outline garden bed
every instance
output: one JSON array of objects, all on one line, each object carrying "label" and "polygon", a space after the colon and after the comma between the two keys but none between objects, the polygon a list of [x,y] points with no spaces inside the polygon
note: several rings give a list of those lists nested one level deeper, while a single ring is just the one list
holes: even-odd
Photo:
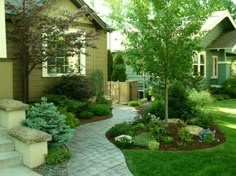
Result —
[{"label": "garden bed", "polygon": [[[178,136],[178,129],[182,127],[182,125],[173,123],[169,123],[167,128],[168,134],[169,136],[173,137],[173,141],[169,143],[166,143],[162,141],[161,140],[159,150],[164,151],[170,151],[189,150],[202,149],[211,148],[216,146],[225,142],[225,136],[223,132],[215,125],[212,125],[210,129],[212,130],[210,131],[215,131],[215,140],[211,142],[202,142],[199,140],[199,136],[193,136],[192,138],[192,142],[188,143],[185,147],[180,147],[178,144],[179,141],[180,143]],[[146,147],[144,147],[132,145],[124,149],[135,149],[148,150],[148,148]],[[109,132],[107,132],[106,135],[107,139],[112,143],[116,143],[115,142],[114,138],[110,136]],[[146,131],[139,130],[134,134],[137,135],[142,133]]]}]

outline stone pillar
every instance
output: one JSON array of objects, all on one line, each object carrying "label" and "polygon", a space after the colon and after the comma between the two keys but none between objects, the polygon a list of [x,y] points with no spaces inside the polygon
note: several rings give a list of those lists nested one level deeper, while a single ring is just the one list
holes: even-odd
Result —
[{"label": "stone pillar", "polygon": [[7,128],[8,130],[16,127],[21,126],[22,121],[25,119],[25,110],[29,109],[28,108],[28,105],[23,103],[19,101],[8,99],[0,99],[0,126]]},{"label": "stone pillar", "polygon": [[48,154],[47,143],[49,141],[53,138],[48,134],[44,132],[34,129],[26,127],[18,127],[11,130],[7,133],[11,136],[14,141],[16,151],[17,151],[23,155],[23,164],[30,168],[34,168],[39,166],[44,163],[45,159],[44,160],[46,154]]}]

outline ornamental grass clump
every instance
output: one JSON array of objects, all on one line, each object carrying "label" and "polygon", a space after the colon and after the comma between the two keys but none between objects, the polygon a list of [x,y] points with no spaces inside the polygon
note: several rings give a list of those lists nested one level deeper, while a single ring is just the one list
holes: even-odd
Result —
[{"label": "ornamental grass clump", "polygon": [[26,121],[25,119],[22,124],[28,127],[40,130],[52,135],[52,143],[64,144],[69,141],[72,136],[72,134],[73,130],[67,125],[65,120],[66,116],[62,114],[58,111],[56,106],[52,103],[48,103],[46,97],[42,97],[40,103],[36,103],[32,106],[31,107],[27,113]]}]

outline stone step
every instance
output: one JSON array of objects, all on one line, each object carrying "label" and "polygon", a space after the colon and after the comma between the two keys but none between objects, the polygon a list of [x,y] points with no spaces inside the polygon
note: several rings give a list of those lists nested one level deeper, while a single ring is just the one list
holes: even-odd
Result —
[{"label": "stone step", "polygon": [[4,169],[0,169],[0,175],[3,176],[41,176],[41,175],[37,173],[22,165],[18,165],[18,166],[9,167]]},{"label": "stone step", "polygon": [[22,163],[22,157],[18,152],[14,151],[12,152],[8,152],[0,153],[0,169],[1,169],[9,167],[18,165]]},{"label": "stone step", "polygon": [[0,127],[0,138],[3,137],[7,136],[7,129],[3,127]]},{"label": "stone step", "polygon": [[14,149],[14,145],[13,141],[7,138],[0,138],[0,152],[7,152],[15,150]]}]

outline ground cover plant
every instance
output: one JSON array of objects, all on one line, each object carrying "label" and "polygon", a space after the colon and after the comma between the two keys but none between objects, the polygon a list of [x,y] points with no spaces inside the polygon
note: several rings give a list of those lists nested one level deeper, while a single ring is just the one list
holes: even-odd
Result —
[{"label": "ground cover plant", "polygon": [[[176,152],[159,150],[159,151],[140,150],[130,149],[123,150],[128,166],[132,173],[136,176],[150,175],[161,176],[163,175],[168,176],[178,175],[193,176],[220,175],[229,176],[235,175],[236,171],[235,165],[236,159],[236,152],[235,148],[236,144],[236,100],[230,100],[216,101],[210,106],[204,108],[213,114],[216,123],[225,134],[226,142],[222,144],[215,147],[203,150],[181,151]],[[214,137],[218,138],[212,134],[207,137],[201,137],[201,141],[205,140],[204,144],[208,144],[208,142]],[[213,131],[209,132],[208,130],[204,130],[201,135],[213,133]],[[173,129],[171,125],[167,127]],[[160,148],[162,145],[160,143]]]}]

